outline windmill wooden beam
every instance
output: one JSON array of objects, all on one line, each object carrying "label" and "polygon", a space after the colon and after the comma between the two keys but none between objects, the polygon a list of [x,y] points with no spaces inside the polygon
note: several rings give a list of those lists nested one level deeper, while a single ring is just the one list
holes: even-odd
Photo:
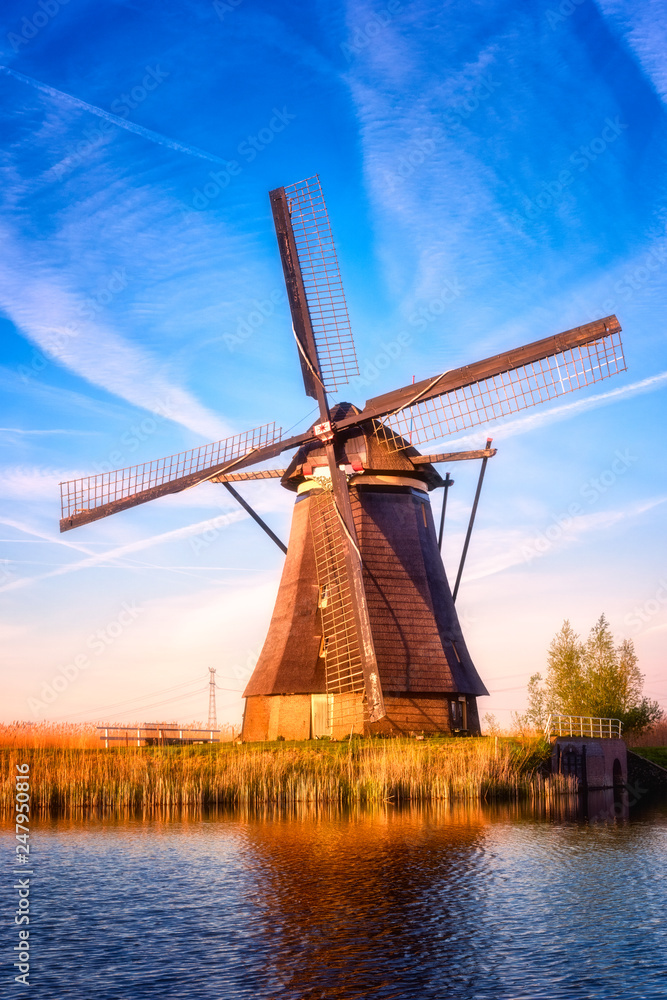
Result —
[{"label": "windmill wooden beam", "polygon": [[441,453],[432,455],[418,455],[412,456],[412,460],[415,465],[446,463],[456,461],[471,460],[475,460],[493,457],[497,454],[497,449],[488,448],[470,451]]},{"label": "windmill wooden beam", "polygon": [[290,309],[292,317],[294,334],[299,350],[299,357],[306,394],[317,400],[321,410],[324,401],[327,416],[321,419],[328,419],[328,407],[323,388],[321,375],[317,369],[317,352],[298,255],[285,189],[280,187],[269,194]]},{"label": "windmill wooden beam", "polygon": [[621,327],[616,315],[605,318],[494,356],[473,364],[460,367],[368,400],[360,414],[341,420],[338,425],[340,429],[364,420],[381,418],[401,409],[512,371],[594,342],[615,333],[621,333]]}]

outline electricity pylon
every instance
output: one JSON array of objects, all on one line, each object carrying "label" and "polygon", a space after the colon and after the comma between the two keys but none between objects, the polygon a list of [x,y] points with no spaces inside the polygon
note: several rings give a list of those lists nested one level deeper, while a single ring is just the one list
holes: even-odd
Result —
[{"label": "electricity pylon", "polygon": [[211,730],[217,729],[216,703],[215,694],[215,678],[216,668],[209,668],[210,677],[209,686],[209,700],[208,723],[208,729]]}]

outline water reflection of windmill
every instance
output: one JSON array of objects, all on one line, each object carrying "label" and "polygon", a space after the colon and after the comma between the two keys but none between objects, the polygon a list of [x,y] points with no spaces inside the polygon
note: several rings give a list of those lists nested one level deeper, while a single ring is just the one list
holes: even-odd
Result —
[{"label": "water reflection of windmill", "polygon": [[[428,493],[444,483],[434,465],[459,459],[490,456],[491,451],[422,455],[415,447],[556,397],[624,370],[619,322],[612,316],[370,399],[361,410],[349,402],[331,406],[327,396],[359,372],[337,260],[318,177],[270,192],[271,202],[306,394],[318,401],[318,422],[303,433],[284,439],[273,423],[222,441],[150,463],[61,484],[63,531],[207,480],[222,483],[285,551],[284,547],[230,483],[275,477],[297,494],[285,564],[267,639],[246,690],[245,739],[302,738],[327,732],[479,731],[476,697],[487,693],[467,650],[439,552]],[[297,450],[287,470],[241,471],[289,450]]]}]

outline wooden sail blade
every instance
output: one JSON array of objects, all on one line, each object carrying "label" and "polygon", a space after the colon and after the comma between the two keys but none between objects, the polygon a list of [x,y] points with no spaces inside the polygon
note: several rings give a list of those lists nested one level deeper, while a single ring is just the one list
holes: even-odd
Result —
[{"label": "wooden sail blade", "polygon": [[427,464],[450,463],[454,461],[473,460],[494,457],[498,450],[488,447],[484,449],[460,452],[452,452],[427,455],[417,455],[411,456],[412,463],[417,466]]},{"label": "wooden sail blade", "polygon": [[[346,384],[359,370],[338,261],[327,210],[318,175],[278,190],[283,192],[286,199],[298,262],[318,357],[320,376],[326,391],[334,391]],[[279,191],[271,193],[272,203]]]},{"label": "wooden sail blade", "polygon": [[153,461],[122,469],[61,483],[61,532],[168,494],[179,492],[234,467],[257,463],[273,457],[282,450],[301,442],[301,438],[281,440],[280,430],[271,423],[223,440]]},{"label": "wooden sail blade", "polygon": [[370,419],[380,420],[375,429],[393,451],[408,444],[417,445],[427,443],[558,397],[621,372],[626,368],[620,336],[621,327],[615,315],[447,373],[368,401],[362,412],[338,422],[338,429]]},{"label": "wooden sail blade", "polygon": [[288,299],[306,394],[319,401],[325,391],[320,369],[316,346],[292,223],[289,210],[288,201],[284,187],[270,191],[270,199]]},{"label": "wooden sail blade", "polygon": [[326,688],[328,694],[339,695],[365,693],[369,721],[376,722],[386,714],[372,640],[360,558],[346,531],[331,489],[325,489],[310,496],[310,521],[314,547],[324,645]]},{"label": "wooden sail blade", "polygon": [[283,468],[275,469],[261,470],[253,472],[238,472],[221,473],[210,478],[210,482],[223,483],[255,481],[270,479],[281,479],[287,470]]}]

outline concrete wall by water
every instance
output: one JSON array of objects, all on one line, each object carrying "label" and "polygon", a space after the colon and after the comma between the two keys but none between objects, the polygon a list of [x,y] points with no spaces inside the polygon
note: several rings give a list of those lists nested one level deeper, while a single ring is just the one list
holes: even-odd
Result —
[{"label": "concrete wall by water", "polygon": [[622,739],[600,739],[584,737],[557,737],[552,746],[551,764],[553,773],[573,774],[577,777],[581,786],[594,789],[612,788],[616,785],[626,785],[628,778],[626,745]]}]

